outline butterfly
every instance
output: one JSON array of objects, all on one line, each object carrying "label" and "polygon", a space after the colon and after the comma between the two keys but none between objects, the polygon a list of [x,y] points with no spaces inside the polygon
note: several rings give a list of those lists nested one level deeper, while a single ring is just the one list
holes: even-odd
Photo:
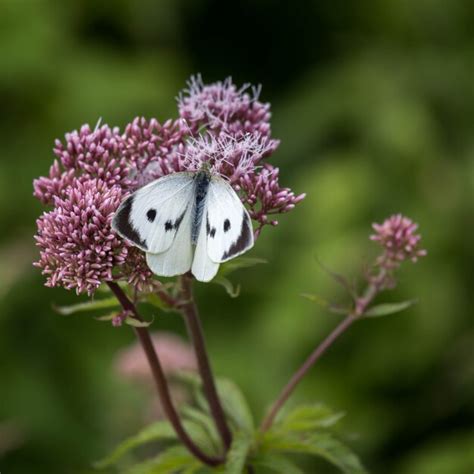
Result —
[{"label": "butterfly", "polygon": [[253,246],[254,240],[251,220],[248,212],[230,184],[220,176],[212,173],[207,168],[194,172],[178,172],[164,176],[139,189],[123,201],[113,217],[112,228],[120,235],[145,252],[148,266],[156,274],[162,276],[173,276],[183,274],[190,270],[197,280],[208,282],[216,275],[220,264],[242,254]]}]

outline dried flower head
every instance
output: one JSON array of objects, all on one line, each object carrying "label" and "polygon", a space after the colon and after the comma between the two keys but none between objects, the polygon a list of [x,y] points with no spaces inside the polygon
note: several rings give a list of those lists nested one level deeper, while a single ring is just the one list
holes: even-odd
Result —
[{"label": "dried flower head", "polygon": [[376,233],[370,236],[370,239],[380,243],[384,250],[381,260],[388,266],[397,267],[403,260],[409,260],[416,262],[418,258],[426,255],[428,251],[419,248],[421,235],[415,233],[418,227],[416,223],[401,214],[397,214],[391,216],[381,224],[374,223],[373,228]]}]

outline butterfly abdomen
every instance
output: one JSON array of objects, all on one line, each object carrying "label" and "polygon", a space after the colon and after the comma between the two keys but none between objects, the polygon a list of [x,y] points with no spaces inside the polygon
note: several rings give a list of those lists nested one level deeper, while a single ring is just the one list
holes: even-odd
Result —
[{"label": "butterfly abdomen", "polygon": [[208,192],[211,176],[205,171],[201,171],[196,174],[195,178],[195,198],[193,210],[192,221],[191,238],[192,244],[196,245],[203,217],[203,212],[205,207],[206,199]]}]

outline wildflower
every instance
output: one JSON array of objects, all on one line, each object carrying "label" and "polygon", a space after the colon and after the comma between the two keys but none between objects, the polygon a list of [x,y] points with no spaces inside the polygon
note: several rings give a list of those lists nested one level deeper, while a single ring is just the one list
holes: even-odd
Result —
[{"label": "wildflower", "polygon": [[383,248],[384,252],[380,259],[387,267],[397,268],[403,260],[409,260],[416,262],[418,258],[426,255],[427,251],[419,248],[419,243],[422,236],[415,233],[418,227],[416,223],[401,214],[396,214],[387,219],[381,224],[374,223],[373,228],[376,233],[370,236],[370,239],[379,243]]},{"label": "wildflower", "polygon": [[305,194],[295,195],[291,189],[280,187],[278,180],[279,176],[279,169],[267,163],[266,163],[259,173],[252,173],[248,175],[241,176],[239,183],[239,187],[244,198],[249,207],[249,212],[252,218],[260,223],[260,227],[257,230],[257,236],[264,224],[278,225],[278,221],[274,219],[269,221],[269,216],[287,212],[293,209],[297,203],[301,202],[305,198]]},{"label": "wildflower", "polygon": [[113,280],[112,272],[115,266],[123,265],[128,254],[128,248],[111,229],[110,224],[112,216],[122,199],[122,191],[116,186],[110,188],[102,181],[97,179],[85,180],[74,179],[69,187],[59,196],[54,196],[54,209],[43,214],[37,221],[38,233],[35,238],[40,251],[40,259],[35,264],[47,278],[46,286],[52,287],[60,285],[68,289],[75,289],[78,294],[85,292],[92,294],[102,281]]},{"label": "wildflower", "polygon": [[[188,83],[188,88],[183,91],[178,98],[178,107],[180,116],[188,122],[195,132],[204,127],[217,136],[222,132],[235,136],[252,134],[270,138],[271,133],[270,120],[271,116],[269,103],[263,103],[258,100],[260,88],[252,87],[248,84],[243,85],[239,90],[230,78],[208,85],[204,84],[200,75],[191,77]],[[270,140],[272,152],[279,146],[279,140]]]},{"label": "wildflower", "polygon": [[119,129],[103,125],[93,129],[87,124],[76,130],[66,134],[64,141],[56,140],[54,150],[56,157],[47,175],[34,180],[34,197],[53,208],[38,219],[37,245],[40,249],[40,257],[36,264],[47,278],[47,286],[61,285],[78,293],[92,294],[102,281],[124,280],[138,291],[152,291],[155,284],[152,273],[146,264],[143,253],[118,237],[110,227],[112,216],[129,193],[156,179],[174,172],[200,170],[204,164],[213,172],[227,179],[248,206],[250,214],[259,224],[256,235],[260,233],[262,225],[278,223],[269,216],[291,210],[305,195],[296,196],[289,188],[281,188],[278,183],[278,169],[266,162],[280,142],[271,138],[270,119],[270,105],[258,101],[259,90],[246,85],[239,89],[229,80],[205,86],[199,76],[190,80],[188,89],[181,94],[178,103],[180,118],[159,123],[156,119],[135,118],[121,135]]},{"label": "wildflower", "polygon": [[143,117],[136,117],[131,123],[126,126],[123,136],[124,148],[123,153],[128,163],[131,189],[136,189],[162,176],[175,172],[187,170],[183,164],[183,155],[185,140],[189,133],[189,128],[184,120],[168,120],[161,125],[156,119],[147,120]]}]

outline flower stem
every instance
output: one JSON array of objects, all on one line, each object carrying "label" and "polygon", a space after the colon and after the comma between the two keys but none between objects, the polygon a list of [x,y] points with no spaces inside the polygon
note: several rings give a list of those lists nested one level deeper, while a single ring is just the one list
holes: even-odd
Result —
[{"label": "flower stem", "polygon": [[184,275],[181,277],[182,293],[184,303],[181,307],[189,335],[192,341],[197,358],[198,366],[203,385],[203,389],[209,404],[210,410],[217,428],[225,447],[226,451],[229,449],[232,441],[232,436],[226,421],[225,415],[217,392],[215,383],[206,348],[203,331],[197,308],[193,298],[192,285],[192,275]]},{"label": "flower stem", "polygon": [[[134,328],[134,329],[145,353],[149,363],[162,406],[165,413],[180,440],[193,455],[204,463],[210,466],[215,466],[222,463],[223,459],[207,455],[199,448],[189,436],[183,426],[180,418],[173,404],[169,389],[168,384],[147,328],[141,327]],[[124,310],[130,311],[135,319],[142,320],[136,307],[116,282],[107,282],[108,286],[117,298]]]},{"label": "flower stem", "polygon": [[387,275],[387,268],[381,267],[378,274],[370,280],[362,296],[357,297],[354,302],[354,308],[345,318],[315,349],[305,361],[293,375],[285,386],[265,417],[260,427],[260,432],[265,432],[270,428],[274,421],[276,416],[284,404],[292,394],[296,387],[309,370],[335,341],[342,334],[357,320],[363,316],[368,307],[375,297],[384,287],[384,281]]},{"label": "flower stem", "polygon": [[293,392],[301,380],[309,370],[332,344],[356,319],[352,314],[349,314],[316,348],[300,367],[293,375],[281,392],[279,396],[272,406],[269,412],[263,421],[260,428],[262,432],[267,431],[271,426],[277,414],[287,400]]}]

